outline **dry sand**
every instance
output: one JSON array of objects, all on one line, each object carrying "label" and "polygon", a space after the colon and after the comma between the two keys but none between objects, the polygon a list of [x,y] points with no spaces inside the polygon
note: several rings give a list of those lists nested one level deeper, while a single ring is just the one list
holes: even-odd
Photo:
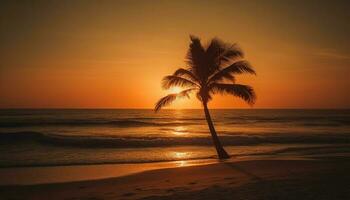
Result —
[{"label": "dry sand", "polygon": [[[350,199],[350,160],[345,158],[340,158],[336,159],[310,160],[256,160],[232,162],[232,161],[206,165],[153,170],[116,178],[75,182],[21,186],[0,186],[0,199],[33,199],[38,200],[42,199],[47,200],[51,199],[70,200],[87,199],[91,200],[106,199],[204,199],[307,199]],[[101,168],[103,171],[103,164]]]}]

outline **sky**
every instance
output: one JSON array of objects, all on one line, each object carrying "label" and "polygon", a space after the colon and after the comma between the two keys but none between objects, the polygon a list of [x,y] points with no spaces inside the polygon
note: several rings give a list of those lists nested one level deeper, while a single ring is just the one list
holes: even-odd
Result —
[{"label": "sky", "polygon": [[[350,108],[350,22],[350,1],[226,1],[222,0],[210,1],[203,0],[151,1],[1,1],[0,10],[0,108],[152,108],[158,99],[169,92],[161,89],[161,79],[166,75],[172,74],[178,67],[185,67],[185,57],[188,47],[190,34],[200,37],[204,43],[215,36],[226,42],[237,43],[245,52],[245,57],[254,67],[258,76],[237,76],[237,82],[253,86],[257,94],[257,101],[253,108]],[[230,96],[218,96],[209,104],[209,108],[251,108],[241,100]],[[181,100],[169,108],[202,108],[194,95],[191,100]]]}]

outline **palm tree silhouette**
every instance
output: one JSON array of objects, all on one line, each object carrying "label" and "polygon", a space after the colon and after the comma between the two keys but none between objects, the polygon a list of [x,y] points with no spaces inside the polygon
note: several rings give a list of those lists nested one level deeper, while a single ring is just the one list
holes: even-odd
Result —
[{"label": "palm tree silhouette", "polygon": [[164,89],[168,89],[172,87],[179,86],[187,89],[177,93],[170,94],[160,99],[155,106],[155,111],[157,112],[163,107],[168,105],[178,98],[189,97],[190,93],[195,92],[198,99],[202,102],[207,123],[219,158],[224,159],[229,158],[229,156],[222,146],[215,129],[207,106],[208,102],[212,99],[212,95],[217,93],[233,95],[242,99],[252,106],[254,104],[256,97],[255,93],[252,87],[247,85],[237,84],[235,82],[235,75],[245,73],[256,74],[254,70],[248,62],[243,59],[243,51],[235,44],[231,44],[225,43],[216,38],[212,39],[207,46],[203,46],[199,38],[192,35],[190,37],[191,40],[186,58],[187,67],[176,70],[173,75],[170,75],[163,78],[162,85]]}]

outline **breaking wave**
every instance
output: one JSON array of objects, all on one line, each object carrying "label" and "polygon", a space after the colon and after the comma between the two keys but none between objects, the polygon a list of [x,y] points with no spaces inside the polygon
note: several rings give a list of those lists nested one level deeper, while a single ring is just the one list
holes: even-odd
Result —
[{"label": "breaking wave", "polygon": [[[212,145],[211,137],[113,137],[83,136],[71,136],[34,132],[15,132],[11,133],[0,133],[0,144],[7,144],[31,142],[31,143],[36,142],[43,145],[51,145],[75,147],[94,148],[132,148],[176,146],[207,146]],[[330,135],[326,134],[320,135],[319,133],[316,138],[315,135],[293,135],[291,134],[278,136],[274,135],[270,135],[254,135],[250,136],[246,135],[225,135],[220,137],[224,145],[246,145],[269,144],[287,144],[298,143],[317,144],[350,143],[350,137],[345,134]]]},{"label": "breaking wave", "polygon": [[123,127],[127,128],[131,127],[135,127],[160,126],[169,126],[186,125],[190,125],[194,123],[189,121],[194,119],[181,119],[181,121],[178,121],[174,120],[174,122],[151,122],[132,119],[126,119],[124,120],[114,120],[110,121],[98,120],[72,120],[50,121],[38,121],[40,120],[35,121],[5,122],[0,122],[0,127],[7,128],[29,127],[38,126],[104,126]]}]

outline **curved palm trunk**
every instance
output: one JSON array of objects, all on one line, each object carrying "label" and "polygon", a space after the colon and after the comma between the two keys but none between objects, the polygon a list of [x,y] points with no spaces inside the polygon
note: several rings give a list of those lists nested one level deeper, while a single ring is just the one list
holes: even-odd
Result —
[{"label": "curved palm trunk", "polygon": [[218,137],[212,121],[207,105],[208,104],[203,102],[204,109],[205,115],[208,125],[213,141],[214,144],[218,155],[219,159],[225,159],[229,158],[229,156],[227,152],[226,152],[221,144],[221,143]]}]

